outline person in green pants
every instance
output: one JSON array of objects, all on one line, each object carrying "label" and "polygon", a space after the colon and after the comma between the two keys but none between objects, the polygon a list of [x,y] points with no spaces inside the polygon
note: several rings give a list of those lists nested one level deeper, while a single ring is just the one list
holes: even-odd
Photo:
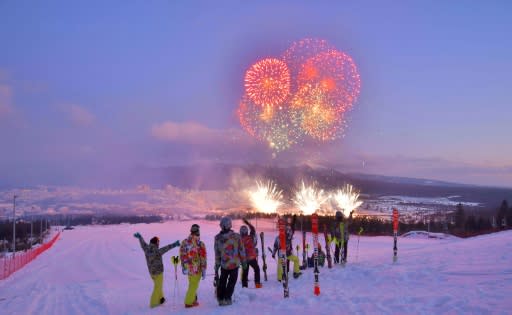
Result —
[{"label": "person in green pants", "polygon": [[163,304],[165,300],[162,289],[163,285],[163,268],[162,255],[171,249],[180,245],[178,240],[175,242],[159,249],[159,238],[155,236],[151,239],[149,244],[146,243],[140,233],[136,232],[133,236],[138,239],[144,252],[148,269],[154,285],[150,301],[150,307],[152,308]]},{"label": "person in green pants", "polygon": [[182,241],[180,249],[180,257],[182,264],[182,270],[184,275],[188,275],[189,284],[185,299],[185,307],[187,308],[199,306],[196,293],[199,285],[200,278],[205,279],[207,265],[205,244],[200,239],[200,228],[198,224],[193,224],[190,230],[190,234],[188,238]]}]

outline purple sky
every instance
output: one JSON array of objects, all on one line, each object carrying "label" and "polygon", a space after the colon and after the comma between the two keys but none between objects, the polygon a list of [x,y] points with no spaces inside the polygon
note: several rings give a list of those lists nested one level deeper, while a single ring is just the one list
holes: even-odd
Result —
[{"label": "purple sky", "polygon": [[[512,110],[510,102],[512,63],[512,21],[510,17],[512,6],[508,1],[476,1],[472,2],[432,1],[414,5],[409,1],[393,1],[391,5],[380,1],[267,1],[248,2],[208,1],[109,2],[101,1],[2,1],[0,6],[0,171],[2,184],[47,183],[80,183],[82,179],[98,180],[137,165],[169,165],[199,162],[271,163],[275,164],[304,163],[336,167],[340,170],[445,180],[458,182],[512,187]],[[299,147],[273,159],[270,151],[249,137],[241,130],[234,112],[243,93],[243,74],[251,64],[261,58],[280,55],[292,42],[305,37],[323,38],[352,56],[360,71],[362,83],[361,94],[350,116],[350,124],[344,139],[314,147]]]}]

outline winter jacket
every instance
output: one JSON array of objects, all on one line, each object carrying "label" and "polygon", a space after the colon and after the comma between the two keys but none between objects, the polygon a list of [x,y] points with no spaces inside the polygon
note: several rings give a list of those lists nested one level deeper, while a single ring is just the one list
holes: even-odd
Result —
[{"label": "winter jacket", "polygon": [[246,254],[247,261],[251,261],[252,260],[257,259],[258,255],[257,241],[258,239],[255,228],[251,225],[249,225],[250,230],[250,234],[242,237],[242,242],[244,246]]},{"label": "winter jacket", "polygon": [[352,221],[352,213],[351,213],[348,218],[347,220],[336,220],[334,225],[332,226],[331,231],[332,239],[337,243],[341,242],[341,231],[340,227],[342,223],[343,225],[344,237],[344,241],[348,241],[350,235],[349,232],[349,226]]},{"label": "winter jacket", "polygon": [[156,245],[151,243],[147,244],[141,236],[139,239],[141,247],[144,251],[148,269],[149,273],[154,276],[163,273],[164,267],[163,269],[162,255],[171,249],[177,246],[173,243],[163,247],[159,249]]},{"label": "winter jacket", "polygon": [[205,246],[198,236],[190,235],[189,237],[181,242],[180,253],[180,257],[183,270],[187,270],[189,275],[199,275],[206,271],[207,265],[206,255],[206,251]]},{"label": "winter jacket", "polygon": [[216,266],[219,266],[226,270],[232,270],[236,268],[244,262],[246,262],[246,254],[245,249],[239,234],[232,231],[233,230],[225,231],[224,230],[215,236],[214,251],[215,249],[215,262]]}]

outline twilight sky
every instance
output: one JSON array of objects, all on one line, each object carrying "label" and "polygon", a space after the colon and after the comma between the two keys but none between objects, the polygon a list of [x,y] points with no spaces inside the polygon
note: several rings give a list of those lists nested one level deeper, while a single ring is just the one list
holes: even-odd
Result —
[{"label": "twilight sky", "polygon": [[[466,183],[512,187],[512,110],[511,106],[512,74],[512,3],[508,1],[432,1],[414,4],[409,1],[169,1],[0,1],[0,184],[72,184],[91,183],[138,165],[159,166],[202,162],[265,163],[273,164],[302,163],[335,167],[341,171],[428,178]],[[269,150],[243,132],[234,113],[243,92],[243,78],[246,68],[261,58],[280,55],[291,43],[305,37],[322,38],[352,56],[360,71],[362,84],[360,97],[349,117],[351,122],[343,139],[317,146],[298,147],[273,159]]]}]

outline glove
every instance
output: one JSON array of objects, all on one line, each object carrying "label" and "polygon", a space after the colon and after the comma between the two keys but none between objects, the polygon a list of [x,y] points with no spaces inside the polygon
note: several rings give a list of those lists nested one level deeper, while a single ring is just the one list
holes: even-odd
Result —
[{"label": "glove", "polygon": [[206,274],[205,270],[203,270],[202,273],[202,280],[205,280]]},{"label": "glove", "polygon": [[247,263],[245,262],[243,262],[242,265],[243,270],[246,270],[248,267]]},{"label": "glove", "polygon": [[173,243],[172,242],[173,247],[181,246],[180,245],[180,241],[178,240],[176,241]]},{"label": "glove", "polygon": [[188,269],[186,268],[182,268],[182,271],[183,275],[188,275]]},{"label": "glove", "polygon": [[140,239],[142,237],[140,233],[139,232],[135,232],[137,233],[133,233],[135,234],[133,235],[135,238]]},{"label": "glove", "polygon": [[272,257],[274,260],[275,258],[275,254],[273,252]]}]

